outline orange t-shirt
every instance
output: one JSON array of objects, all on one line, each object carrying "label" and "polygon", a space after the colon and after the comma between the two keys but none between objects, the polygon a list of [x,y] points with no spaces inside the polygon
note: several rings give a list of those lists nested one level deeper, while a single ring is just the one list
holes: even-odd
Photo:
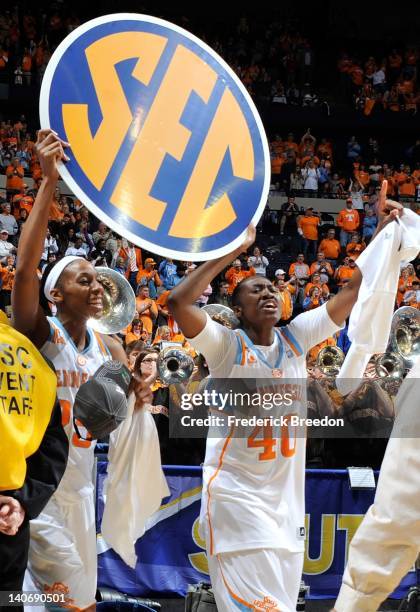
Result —
[{"label": "orange t-shirt", "polygon": [[23,56],[22,63],[22,70],[25,72],[30,72],[32,68],[32,57],[28,54],[27,54]]},{"label": "orange t-shirt", "polygon": [[[140,313],[138,318],[142,321],[144,329],[150,334],[152,333],[154,320],[155,320],[158,314],[158,310],[155,302],[152,298],[147,298],[143,299],[137,296],[136,301],[136,307],[138,308],[147,302],[151,305],[150,310]],[[152,313],[156,316],[152,317]]]},{"label": "orange t-shirt", "polygon": [[342,209],[339,214],[337,218],[337,225],[345,231],[350,232],[356,230],[359,225],[359,215],[357,210]]},{"label": "orange t-shirt", "polygon": [[287,288],[283,291],[279,291],[279,293],[281,304],[281,320],[286,320],[292,316],[293,310],[292,296]]},{"label": "orange t-shirt", "polygon": [[301,216],[298,222],[299,227],[302,229],[304,237],[309,240],[318,240],[318,226],[320,222],[319,217],[315,216]]},{"label": "orange t-shirt", "polygon": [[399,307],[401,303],[405,292],[412,289],[412,286],[413,280],[417,280],[415,276],[411,275],[405,280],[404,280],[401,276],[398,283],[398,288],[396,302],[397,300],[397,304]]},{"label": "orange t-shirt", "polygon": [[323,341],[309,350],[309,359],[312,361],[316,361],[317,358],[320,351],[327,346],[336,346],[336,340],[332,337],[330,337]]},{"label": "orange t-shirt", "polygon": [[6,170],[6,177],[10,173],[14,172],[16,170],[22,176],[12,175],[11,177],[7,177],[6,186],[6,190],[16,190],[23,191],[23,182],[24,170],[22,166],[15,168],[11,165],[9,165]]},{"label": "orange t-shirt", "polygon": [[310,295],[310,290],[314,287],[318,287],[324,294],[324,292],[329,293],[329,289],[327,284],[323,284],[317,283],[308,282],[305,288],[305,297]]},{"label": "orange t-shirt", "polygon": [[335,239],[323,239],[319,246],[319,251],[323,253],[327,259],[336,259],[339,257],[341,249],[339,241]]},{"label": "orange t-shirt", "polygon": [[19,195],[14,196],[12,200],[14,207],[14,214],[15,218],[19,218],[19,213],[21,209],[25,209],[29,214],[33,208],[34,200],[33,196],[26,196],[22,194],[17,194]]},{"label": "orange t-shirt", "polygon": [[15,271],[16,270],[8,271],[6,266],[1,269],[1,274],[3,282],[2,286],[2,290],[12,291],[14,283]]},{"label": "orange t-shirt", "polygon": [[271,160],[271,170],[272,174],[280,174],[282,166],[284,162],[284,158],[280,156],[277,156],[272,159]]},{"label": "orange t-shirt", "polygon": [[297,266],[304,266],[305,268],[304,276],[310,276],[310,270],[308,265],[304,263],[302,264],[296,263],[298,262],[294,262],[290,265],[289,270],[289,276],[291,276],[295,275],[295,270]]},{"label": "orange t-shirt", "polygon": [[139,269],[137,273],[136,280],[138,284],[140,283],[142,278],[145,277],[149,279],[149,280],[153,280],[156,286],[157,287],[162,285],[162,282],[160,278],[158,273],[155,270],[151,272],[144,269]]},{"label": "orange t-shirt", "polygon": [[232,294],[235,288],[239,283],[243,279],[256,274],[254,268],[250,268],[249,270],[241,270],[237,271],[232,267],[226,271],[225,277],[229,284],[228,291],[229,294]]},{"label": "orange t-shirt", "polygon": [[338,269],[336,274],[337,284],[340,286],[344,285],[346,280],[351,278],[355,272],[355,268],[351,268],[350,266],[345,266],[343,265]]},{"label": "orange t-shirt", "polygon": [[61,210],[58,203],[55,199],[53,199],[50,206],[49,220],[58,221],[63,218],[64,214]]},{"label": "orange t-shirt", "polygon": [[[157,305],[166,310],[168,310],[167,301],[168,301],[168,297],[170,293],[170,290],[165,291],[159,295],[156,301],[156,305]],[[171,313],[168,317],[167,322],[172,334],[175,334],[177,329],[175,325],[175,321]]]},{"label": "orange t-shirt", "polygon": [[[316,261],[311,264],[310,271],[311,275],[319,270],[319,266],[317,261]],[[330,264],[327,262],[325,266],[325,267],[327,270],[329,275],[332,276],[333,274],[333,270]],[[321,248],[320,251],[320,252],[324,253],[325,256],[327,257],[324,252]]]},{"label": "orange t-shirt", "polygon": [[351,257],[355,261],[359,256],[365,249],[366,248],[366,244],[364,242],[360,243],[354,243],[352,242],[347,245],[346,249],[347,255]]},{"label": "orange t-shirt", "polygon": [[415,179],[411,177],[407,177],[407,179],[399,185],[399,195],[408,196],[414,196],[416,191],[416,181]]},{"label": "orange t-shirt", "polygon": [[125,341],[126,345],[128,345],[132,342],[138,341],[141,340],[141,334],[138,335],[133,333],[134,332],[128,332],[125,337]]},{"label": "orange t-shirt", "polygon": [[368,172],[359,170],[355,172],[356,179],[357,178],[361,184],[365,187],[369,184],[370,180],[370,177]]}]

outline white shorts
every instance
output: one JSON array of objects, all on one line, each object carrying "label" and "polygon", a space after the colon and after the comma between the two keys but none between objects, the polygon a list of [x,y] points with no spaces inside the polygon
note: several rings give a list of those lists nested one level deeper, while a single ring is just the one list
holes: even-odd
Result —
[{"label": "white shorts", "polygon": [[[61,593],[65,594],[67,608],[84,609],[94,603],[97,585],[97,562],[95,512],[93,494],[79,499],[74,503],[58,501],[54,495],[37,519],[32,520],[30,524],[30,544],[28,566],[25,577],[24,590],[37,590],[42,593]],[[38,608],[31,607],[31,612]]]},{"label": "white shorts", "polygon": [[303,566],[303,553],[294,553],[279,549],[255,549],[231,553],[222,553],[211,557],[208,553],[209,570],[212,586],[216,601],[218,612],[235,612],[248,610],[278,612],[295,612],[299,591]]}]

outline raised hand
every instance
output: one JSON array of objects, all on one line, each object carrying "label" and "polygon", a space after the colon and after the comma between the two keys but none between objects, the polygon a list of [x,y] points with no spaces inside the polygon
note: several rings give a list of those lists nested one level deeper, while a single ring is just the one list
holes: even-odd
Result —
[{"label": "raised hand", "polygon": [[69,161],[70,158],[65,154],[64,149],[70,146],[66,141],[60,139],[56,132],[50,129],[46,129],[44,130],[39,130],[35,147],[36,151],[42,170],[44,177],[45,177],[57,180],[59,176],[59,172],[57,164],[60,161]]}]

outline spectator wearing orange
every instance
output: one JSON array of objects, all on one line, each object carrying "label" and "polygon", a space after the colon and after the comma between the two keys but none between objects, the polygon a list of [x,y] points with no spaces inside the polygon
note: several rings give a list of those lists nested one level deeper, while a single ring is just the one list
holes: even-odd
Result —
[{"label": "spectator wearing orange", "polygon": [[348,72],[351,78],[354,88],[358,88],[362,86],[364,82],[364,72],[362,67],[356,62],[351,67]]},{"label": "spectator wearing orange", "polygon": [[402,269],[398,284],[397,298],[396,299],[398,307],[402,304],[403,297],[406,292],[412,289],[413,284],[414,280],[418,280],[416,276],[412,274],[410,269],[407,265],[406,267]]},{"label": "spectator wearing orange", "polygon": [[335,279],[339,287],[343,287],[350,280],[353,275],[355,271],[356,267],[354,260],[349,257],[345,257],[342,265],[338,267],[335,273]]},{"label": "spectator wearing orange", "polygon": [[238,258],[232,264],[225,274],[225,277],[229,284],[228,292],[231,296],[235,288],[239,283],[243,279],[256,274],[255,270],[252,266],[249,270],[243,270],[241,262]]},{"label": "spectator wearing orange", "polygon": [[277,187],[279,186],[282,167],[285,160],[282,153],[280,152],[273,151],[271,159],[271,167],[272,183]]},{"label": "spectator wearing orange", "polygon": [[337,343],[335,338],[334,337],[330,337],[310,349],[308,357],[310,362],[315,363],[317,360],[319,352],[324,348],[328,346],[336,346]]},{"label": "spectator wearing orange", "polygon": [[330,264],[335,265],[340,255],[341,249],[339,241],[335,238],[335,229],[329,229],[327,233],[327,237],[322,240],[319,246],[319,252],[322,252]]},{"label": "spectator wearing orange", "polygon": [[409,166],[406,170],[404,179],[401,179],[398,184],[398,193],[400,197],[409,197],[414,198],[416,191],[417,180],[412,176]]},{"label": "spectator wearing orange", "polygon": [[152,299],[156,299],[158,294],[156,289],[163,284],[157,271],[156,266],[156,261],[152,258],[146,258],[144,264],[144,268],[139,270],[136,278],[138,286],[147,285],[149,288],[150,296]]},{"label": "spectator wearing orange", "polygon": [[328,157],[332,160],[332,144],[326,138],[322,138],[320,143],[317,148],[317,156],[322,159]]},{"label": "spectator wearing orange", "polygon": [[20,193],[15,195],[12,199],[13,209],[13,213],[16,219],[18,219],[20,215],[20,210],[25,209],[29,215],[32,209],[34,202],[33,196],[28,193],[28,185],[23,183],[23,191]]},{"label": "spectator wearing orange", "polygon": [[306,296],[303,302],[303,308],[306,310],[311,310],[316,308],[320,306],[325,303],[325,299],[322,294],[322,292],[318,286],[312,286],[307,297]]},{"label": "spectator wearing orange", "polygon": [[136,300],[136,308],[139,318],[142,323],[143,327],[148,333],[151,336],[155,320],[156,321],[158,314],[158,309],[154,299],[151,298],[149,294],[149,287],[145,284],[144,286],[140,286]]},{"label": "spectator wearing orange", "polygon": [[330,291],[328,286],[326,283],[322,283],[321,279],[321,275],[317,272],[316,272],[311,275],[310,281],[307,284],[305,288],[305,297],[309,295],[312,288],[316,286],[320,289],[321,293],[324,298],[328,298]]},{"label": "spectator wearing orange", "polygon": [[407,177],[407,175],[405,171],[405,164],[400,164],[399,169],[395,172],[394,173],[394,181],[397,188],[398,189],[399,184],[404,182]]},{"label": "spectator wearing orange", "polygon": [[295,142],[295,138],[293,133],[289,133],[287,136],[287,140],[285,141],[284,142],[284,150],[292,149],[296,154],[298,153],[299,149],[297,142]]},{"label": "spectator wearing orange", "polygon": [[278,290],[280,298],[281,306],[281,313],[280,320],[285,324],[290,321],[293,313],[293,303],[292,296],[289,289],[284,280],[280,280],[276,282],[276,286]]},{"label": "spectator wearing orange", "polygon": [[404,293],[402,301],[402,305],[410,306],[414,308],[420,309],[420,282],[418,279],[414,279],[412,284],[412,288]]},{"label": "spectator wearing orange", "polygon": [[318,215],[315,215],[312,207],[306,209],[304,216],[300,216],[298,219],[298,231],[303,240],[303,248],[305,259],[309,258],[314,259],[316,256],[318,241],[318,227],[320,223],[320,219]]},{"label": "spectator wearing orange", "polygon": [[22,69],[27,85],[30,85],[31,81],[32,61],[32,57],[30,53],[28,48],[25,48],[24,51],[22,61]]},{"label": "spectator wearing orange", "polygon": [[362,241],[359,233],[357,232],[352,234],[351,242],[347,244],[346,251],[347,255],[356,261],[360,254],[365,250],[366,246],[365,242]]},{"label": "spectator wearing orange", "polygon": [[22,192],[24,183],[23,179],[24,175],[24,171],[23,167],[19,163],[18,158],[14,158],[11,163],[6,169],[6,194],[9,201],[15,195]]},{"label": "spectator wearing orange", "polygon": [[4,310],[10,306],[11,302],[11,293],[13,288],[15,275],[15,257],[11,255],[7,257],[6,264],[1,267],[0,272],[0,277],[2,281],[1,289],[0,302],[0,309]]},{"label": "spectator wearing orange", "polygon": [[331,265],[327,260],[323,251],[318,251],[317,260],[311,264],[310,270],[310,274],[319,273],[321,278],[321,283],[328,283],[328,280],[333,277],[334,271]]},{"label": "spectator wearing orange", "polygon": [[360,221],[358,211],[353,209],[353,204],[351,198],[347,198],[346,203],[346,208],[341,210],[337,218],[337,224],[340,228],[340,243],[342,248],[345,248],[350,241],[353,233],[358,229]]},{"label": "spectator wearing orange", "polygon": [[165,325],[162,325],[157,328],[155,337],[153,341],[153,345],[163,341],[167,342],[171,341],[172,337],[171,331],[169,327]]},{"label": "spectator wearing orange", "polygon": [[65,216],[61,208],[60,197],[60,193],[57,188],[51,202],[49,214],[49,221],[59,221]]},{"label": "spectator wearing orange", "polygon": [[169,310],[168,305],[168,297],[170,293],[170,290],[166,290],[160,294],[156,301],[156,305],[158,310],[159,322],[163,320],[170,329],[172,335],[176,334],[179,330],[177,325],[172,315]]},{"label": "spectator wearing orange", "polygon": [[362,186],[365,188],[369,185],[370,180],[370,176],[368,171],[366,169],[365,165],[361,162],[359,169],[355,171],[354,175]]},{"label": "spectator wearing orange", "polygon": [[138,319],[134,319],[130,327],[130,331],[128,331],[125,337],[125,344],[128,345],[133,342],[143,340],[143,326],[142,322]]}]

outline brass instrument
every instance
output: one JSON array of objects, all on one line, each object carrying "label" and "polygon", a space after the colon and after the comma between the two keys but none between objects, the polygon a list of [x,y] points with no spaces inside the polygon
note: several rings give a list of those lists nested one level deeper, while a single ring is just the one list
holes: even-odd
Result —
[{"label": "brass instrument", "polygon": [[344,361],[345,357],[344,353],[339,347],[335,346],[326,346],[318,353],[316,365],[326,376],[337,376]]},{"label": "brass instrument", "polygon": [[406,370],[410,369],[416,362],[420,354],[420,311],[410,306],[405,306],[400,308],[394,313],[391,326],[390,345],[390,349],[398,354],[402,357]]},{"label": "brass instrument", "polygon": [[403,377],[405,369],[404,366],[404,362],[401,356],[397,353],[387,352],[378,356],[375,361],[375,370],[377,375],[382,378],[389,377],[401,380]]},{"label": "brass instrument", "polygon": [[127,279],[118,272],[106,267],[96,267],[98,282],[102,284],[104,288],[103,303],[103,309],[98,318],[92,318],[88,320],[88,326],[99,333],[108,334],[116,334],[125,328],[131,323],[135,316],[136,310],[136,298],[133,290]]},{"label": "brass instrument", "polygon": [[236,329],[239,325],[239,321],[232,309],[226,306],[219,304],[210,304],[203,307],[202,310],[206,311],[211,318],[213,320],[230,329]]},{"label": "brass instrument", "polygon": [[167,385],[179,383],[188,381],[193,372],[194,366],[194,362],[189,353],[180,347],[167,347],[160,351],[157,363],[157,368],[160,380]]}]

